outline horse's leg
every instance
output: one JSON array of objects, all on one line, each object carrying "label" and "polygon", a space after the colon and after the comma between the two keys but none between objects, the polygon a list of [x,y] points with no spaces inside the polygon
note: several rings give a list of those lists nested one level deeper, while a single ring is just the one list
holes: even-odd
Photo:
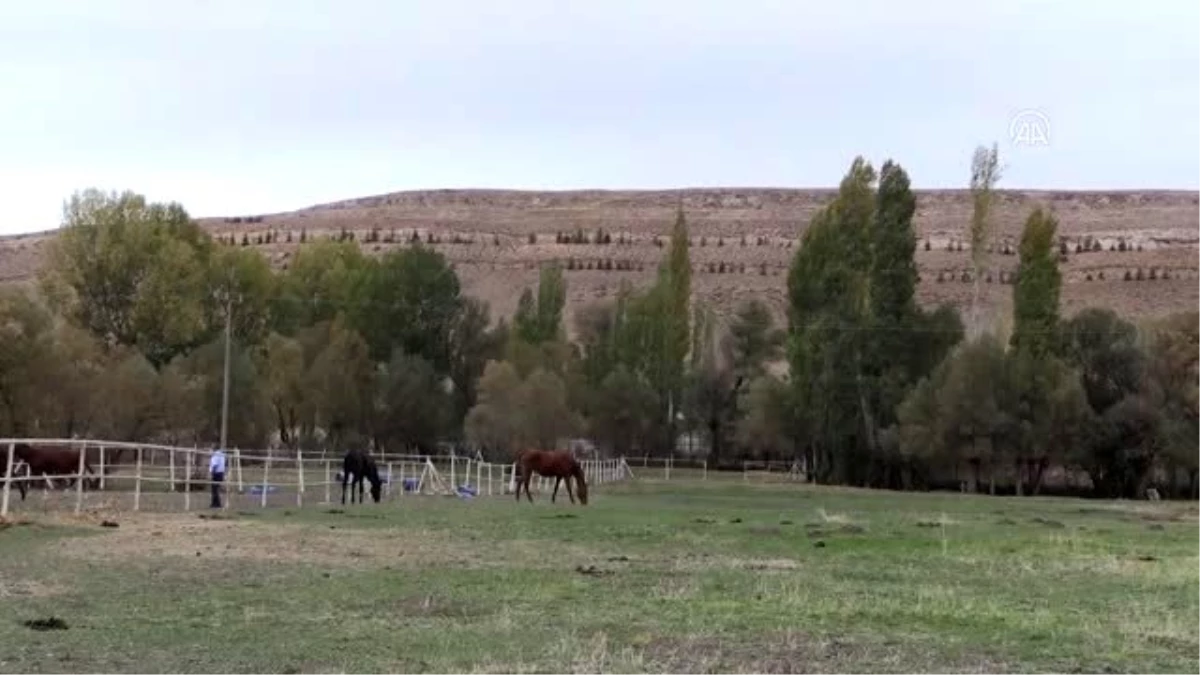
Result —
[{"label": "horse's leg", "polygon": [[554,488],[552,494],[552,503],[554,503],[556,499],[557,492],[562,481],[563,480],[561,476],[555,476],[555,483]]},{"label": "horse's leg", "polygon": [[346,488],[349,481],[349,472],[343,470],[342,481],[342,489],[341,502],[344,506],[346,503]]},{"label": "horse's leg", "polygon": [[575,499],[573,495],[573,491],[572,486],[573,479],[570,477],[568,477],[565,482],[568,495],[572,504],[575,504]]},{"label": "horse's leg", "polygon": [[523,473],[522,478],[522,485],[524,488],[528,501],[532,504],[533,500],[529,488],[531,478],[533,471],[528,471]]}]

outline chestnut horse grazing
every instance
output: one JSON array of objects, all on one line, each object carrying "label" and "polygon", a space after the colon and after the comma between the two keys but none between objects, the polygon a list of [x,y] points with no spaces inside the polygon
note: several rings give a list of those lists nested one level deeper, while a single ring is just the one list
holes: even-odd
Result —
[{"label": "chestnut horse grazing", "polygon": [[[50,476],[58,476],[65,480],[68,487],[74,485],[79,467],[81,449],[77,448],[58,446],[35,446],[24,443],[17,443],[14,448],[14,459],[22,461],[27,465],[28,476],[45,476],[47,482],[52,484]],[[85,456],[84,467],[85,472],[92,475],[95,473]],[[94,489],[98,486],[98,479],[85,481],[85,486]]]},{"label": "chestnut horse grazing", "polygon": [[586,505],[588,489],[582,467],[570,452],[560,451],[526,450],[517,457],[516,466],[519,472],[516,493],[516,498],[519,503],[522,486],[529,501],[533,501],[529,489],[529,484],[533,473],[556,479],[551,501],[555,501],[560,482],[565,481],[567,490],[571,503],[575,502],[571,484],[574,479],[581,504]]}]

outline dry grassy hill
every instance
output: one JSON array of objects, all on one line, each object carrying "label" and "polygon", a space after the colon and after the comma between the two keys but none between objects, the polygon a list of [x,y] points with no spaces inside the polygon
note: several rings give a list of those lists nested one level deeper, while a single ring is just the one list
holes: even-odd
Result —
[{"label": "dry grassy hill", "polygon": [[[304,231],[307,240],[351,231],[368,251],[376,253],[407,244],[414,234],[444,252],[456,267],[467,292],[490,302],[494,315],[511,315],[521,288],[536,283],[538,264],[553,259],[569,264],[568,316],[581,304],[611,296],[624,279],[640,285],[651,281],[677,206],[685,208],[692,237],[693,281],[696,297],[712,302],[725,314],[744,298],[761,297],[782,313],[787,267],[799,237],[816,210],[833,197],[833,190],[811,190],[731,188],[658,191],[550,191],[442,190],[393,193],[326,204],[286,213],[201,219],[202,224],[215,235],[245,237],[280,265],[286,265]],[[1115,192],[1003,191],[998,197],[996,248],[983,292],[990,313],[1002,318],[1010,312],[1011,290],[1006,277],[1015,266],[1015,243],[1026,215],[1038,203],[1055,210],[1065,244],[1063,308],[1067,314],[1089,305],[1108,306],[1135,317],[1155,316],[1198,307],[1197,272],[1200,193],[1179,191]],[[971,214],[969,192],[958,190],[918,191],[918,258],[922,279],[918,292],[922,303],[967,302],[972,285],[962,277],[970,262],[963,235]],[[0,281],[19,281],[35,275],[49,233],[0,239]],[[584,235],[588,243],[560,243],[564,235]],[[611,244],[594,243],[599,228],[611,236]]]}]

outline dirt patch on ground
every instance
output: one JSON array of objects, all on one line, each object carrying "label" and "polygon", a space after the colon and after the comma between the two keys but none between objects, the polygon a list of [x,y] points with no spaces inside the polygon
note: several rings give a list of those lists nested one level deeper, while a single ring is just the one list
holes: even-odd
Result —
[{"label": "dirt patch on ground", "polygon": [[62,587],[31,580],[14,580],[0,578],[0,600],[6,600],[33,597],[48,597],[60,594],[64,591]]},{"label": "dirt patch on ground", "polygon": [[756,640],[743,640],[711,637],[657,638],[644,647],[643,657],[646,668],[651,671],[704,673],[727,672],[782,673],[859,672],[883,671],[892,672],[1005,672],[1012,669],[1004,663],[982,656],[966,659],[941,652],[932,645],[927,647],[884,641],[871,641],[789,632]]},{"label": "dirt patch on ground", "polygon": [[576,552],[560,547],[553,562],[538,554],[542,546],[533,542],[513,541],[480,547],[467,540],[450,537],[443,533],[425,530],[356,529],[314,524],[286,524],[237,519],[201,519],[193,515],[155,515],[123,520],[119,529],[107,529],[99,536],[62,540],[57,545],[63,555],[82,559],[103,558],[107,559],[170,558],[180,557],[361,568],[391,566],[425,566],[436,564],[466,567],[510,566],[515,558],[532,567],[564,564]]},{"label": "dirt patch on ground", "polygon": [[726,569],[737,569],[761,571],[793,571],[801,568],[800,562],[795,560],[783,558],[753,558],[718,556],[700,554],[675,558],[670,561],[669,571],[680,572],[706,570],[717,568]]}]

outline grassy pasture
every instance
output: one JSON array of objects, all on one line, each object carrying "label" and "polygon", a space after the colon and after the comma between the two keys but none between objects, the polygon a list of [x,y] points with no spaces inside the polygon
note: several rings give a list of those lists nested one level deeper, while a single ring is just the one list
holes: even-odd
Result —
[{"label": "grassy pasture", "polygon": [[[598,485],[591,506],[550,505],[545,493],[533,507],[504,496],[466,501],[443,497],[404,498],[379,505],[231,510],[214,519],[207,513],[87,513],[79,518],[37,512],[0,529],[0,672],[148,672],[473,671],[509,672],[1106,671],[1195,672],[1200,665],[1197,509],[1194,503],[1145,503],[885,493],[729,480],[683,481],[672,479]],[[23,622],[55,616],[67,622],[66,630],[32,630]],[[98,526],[104,518],[118,521],[117,529]]]}]

